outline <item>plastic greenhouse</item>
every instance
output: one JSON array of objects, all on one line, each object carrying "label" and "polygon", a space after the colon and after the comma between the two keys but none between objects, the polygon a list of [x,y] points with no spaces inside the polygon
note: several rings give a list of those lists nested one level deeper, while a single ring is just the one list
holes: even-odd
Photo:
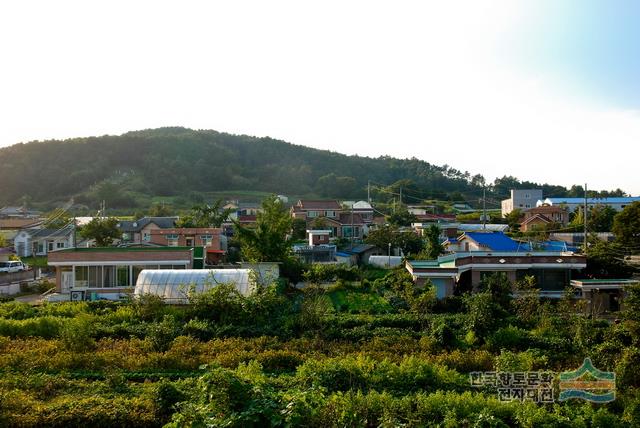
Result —
[{"label": "plastic greenhouse", "polygon": [[142,270],[138,277],[134,291],[136,297],[149,294],[158,296],[164,299],[166,303],[174,303],[179,304],[188,303],[188,294],[191,289],[197,293],[202,293],[220,284],[226,283],[233,284],[240,294],[247,296],[252,293],[255,288],[250,269],[215,269],[207,270],[200,269],[196,270]]}]

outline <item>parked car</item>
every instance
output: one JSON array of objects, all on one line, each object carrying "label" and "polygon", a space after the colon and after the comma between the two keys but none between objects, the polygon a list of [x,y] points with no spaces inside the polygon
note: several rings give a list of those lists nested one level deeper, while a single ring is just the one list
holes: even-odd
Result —
[{"label": "parked car", "polygon": [[8,261],[6,262],[0,262],[0,273],[14,273],[24,271],[28,270],[27,269],[26,265],[24,265],[24,263],[20,261]]}]

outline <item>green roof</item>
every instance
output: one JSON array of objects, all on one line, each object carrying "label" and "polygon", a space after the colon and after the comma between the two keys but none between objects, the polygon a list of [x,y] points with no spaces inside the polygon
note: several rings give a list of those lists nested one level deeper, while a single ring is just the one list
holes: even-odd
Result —
[{"label": "green roof", "polygon": [[190,251],[194,249],[193,247],[176,247],[163,246],[159,247],[100,247],[78,248],[72,248],[54,251],[57,253],[74,252],[152,252],[175,251]]}]

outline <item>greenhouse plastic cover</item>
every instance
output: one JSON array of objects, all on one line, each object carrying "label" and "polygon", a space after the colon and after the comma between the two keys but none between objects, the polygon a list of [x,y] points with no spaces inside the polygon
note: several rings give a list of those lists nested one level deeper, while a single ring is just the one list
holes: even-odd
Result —
[{"label": "greenhouse plastic cover", "polygon": [[142,270],[139,274],[133,295],[137,297],[148,294],[159,296],[169,303],[188,303],[187,293],[192,289],[197,293],[202,293],[220,284],[226,283],[234,285],[238,292],[246,296],[254,292],[254,285],[251,279],[251,269],[199,269],[195,270]]}]

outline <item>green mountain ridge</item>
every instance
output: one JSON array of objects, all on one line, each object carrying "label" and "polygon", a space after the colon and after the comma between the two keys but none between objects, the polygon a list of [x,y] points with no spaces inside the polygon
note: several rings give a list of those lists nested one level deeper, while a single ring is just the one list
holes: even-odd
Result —
[{"label": "green mountain ridge", "polygon": [[[368,180],[375,184],[374,190],[379,191],[380,186],[403,185],[405,202],[410,203],[427,198],[478,201],[485,179],[480,175],[474,176],[447,166],[437,166],[416,158],[400,159],[384,156],[374,158],[348,155],[296,145],[267,137],[228,134],[210,130],[193,130],[178,126],[129,132],[120,135],[28,142],[0,149],[0,204],[14,204],[25,200],[41,202],[65,201],[73,197],[78,202],[93,206],[105,198],[112,207],[131,208],[139,205],[140,196],[172,196],[240,189],[308,197],[365,198]],[[488,196],[496,198],[507,196],[509,188],[537,186],[543,188],[546,194],[569,195],[571,190],[558,186],[521,182],[513,177],[502,177],[488,187]],[[392,198],[393,186],[384,190],[387,198]]]}]

